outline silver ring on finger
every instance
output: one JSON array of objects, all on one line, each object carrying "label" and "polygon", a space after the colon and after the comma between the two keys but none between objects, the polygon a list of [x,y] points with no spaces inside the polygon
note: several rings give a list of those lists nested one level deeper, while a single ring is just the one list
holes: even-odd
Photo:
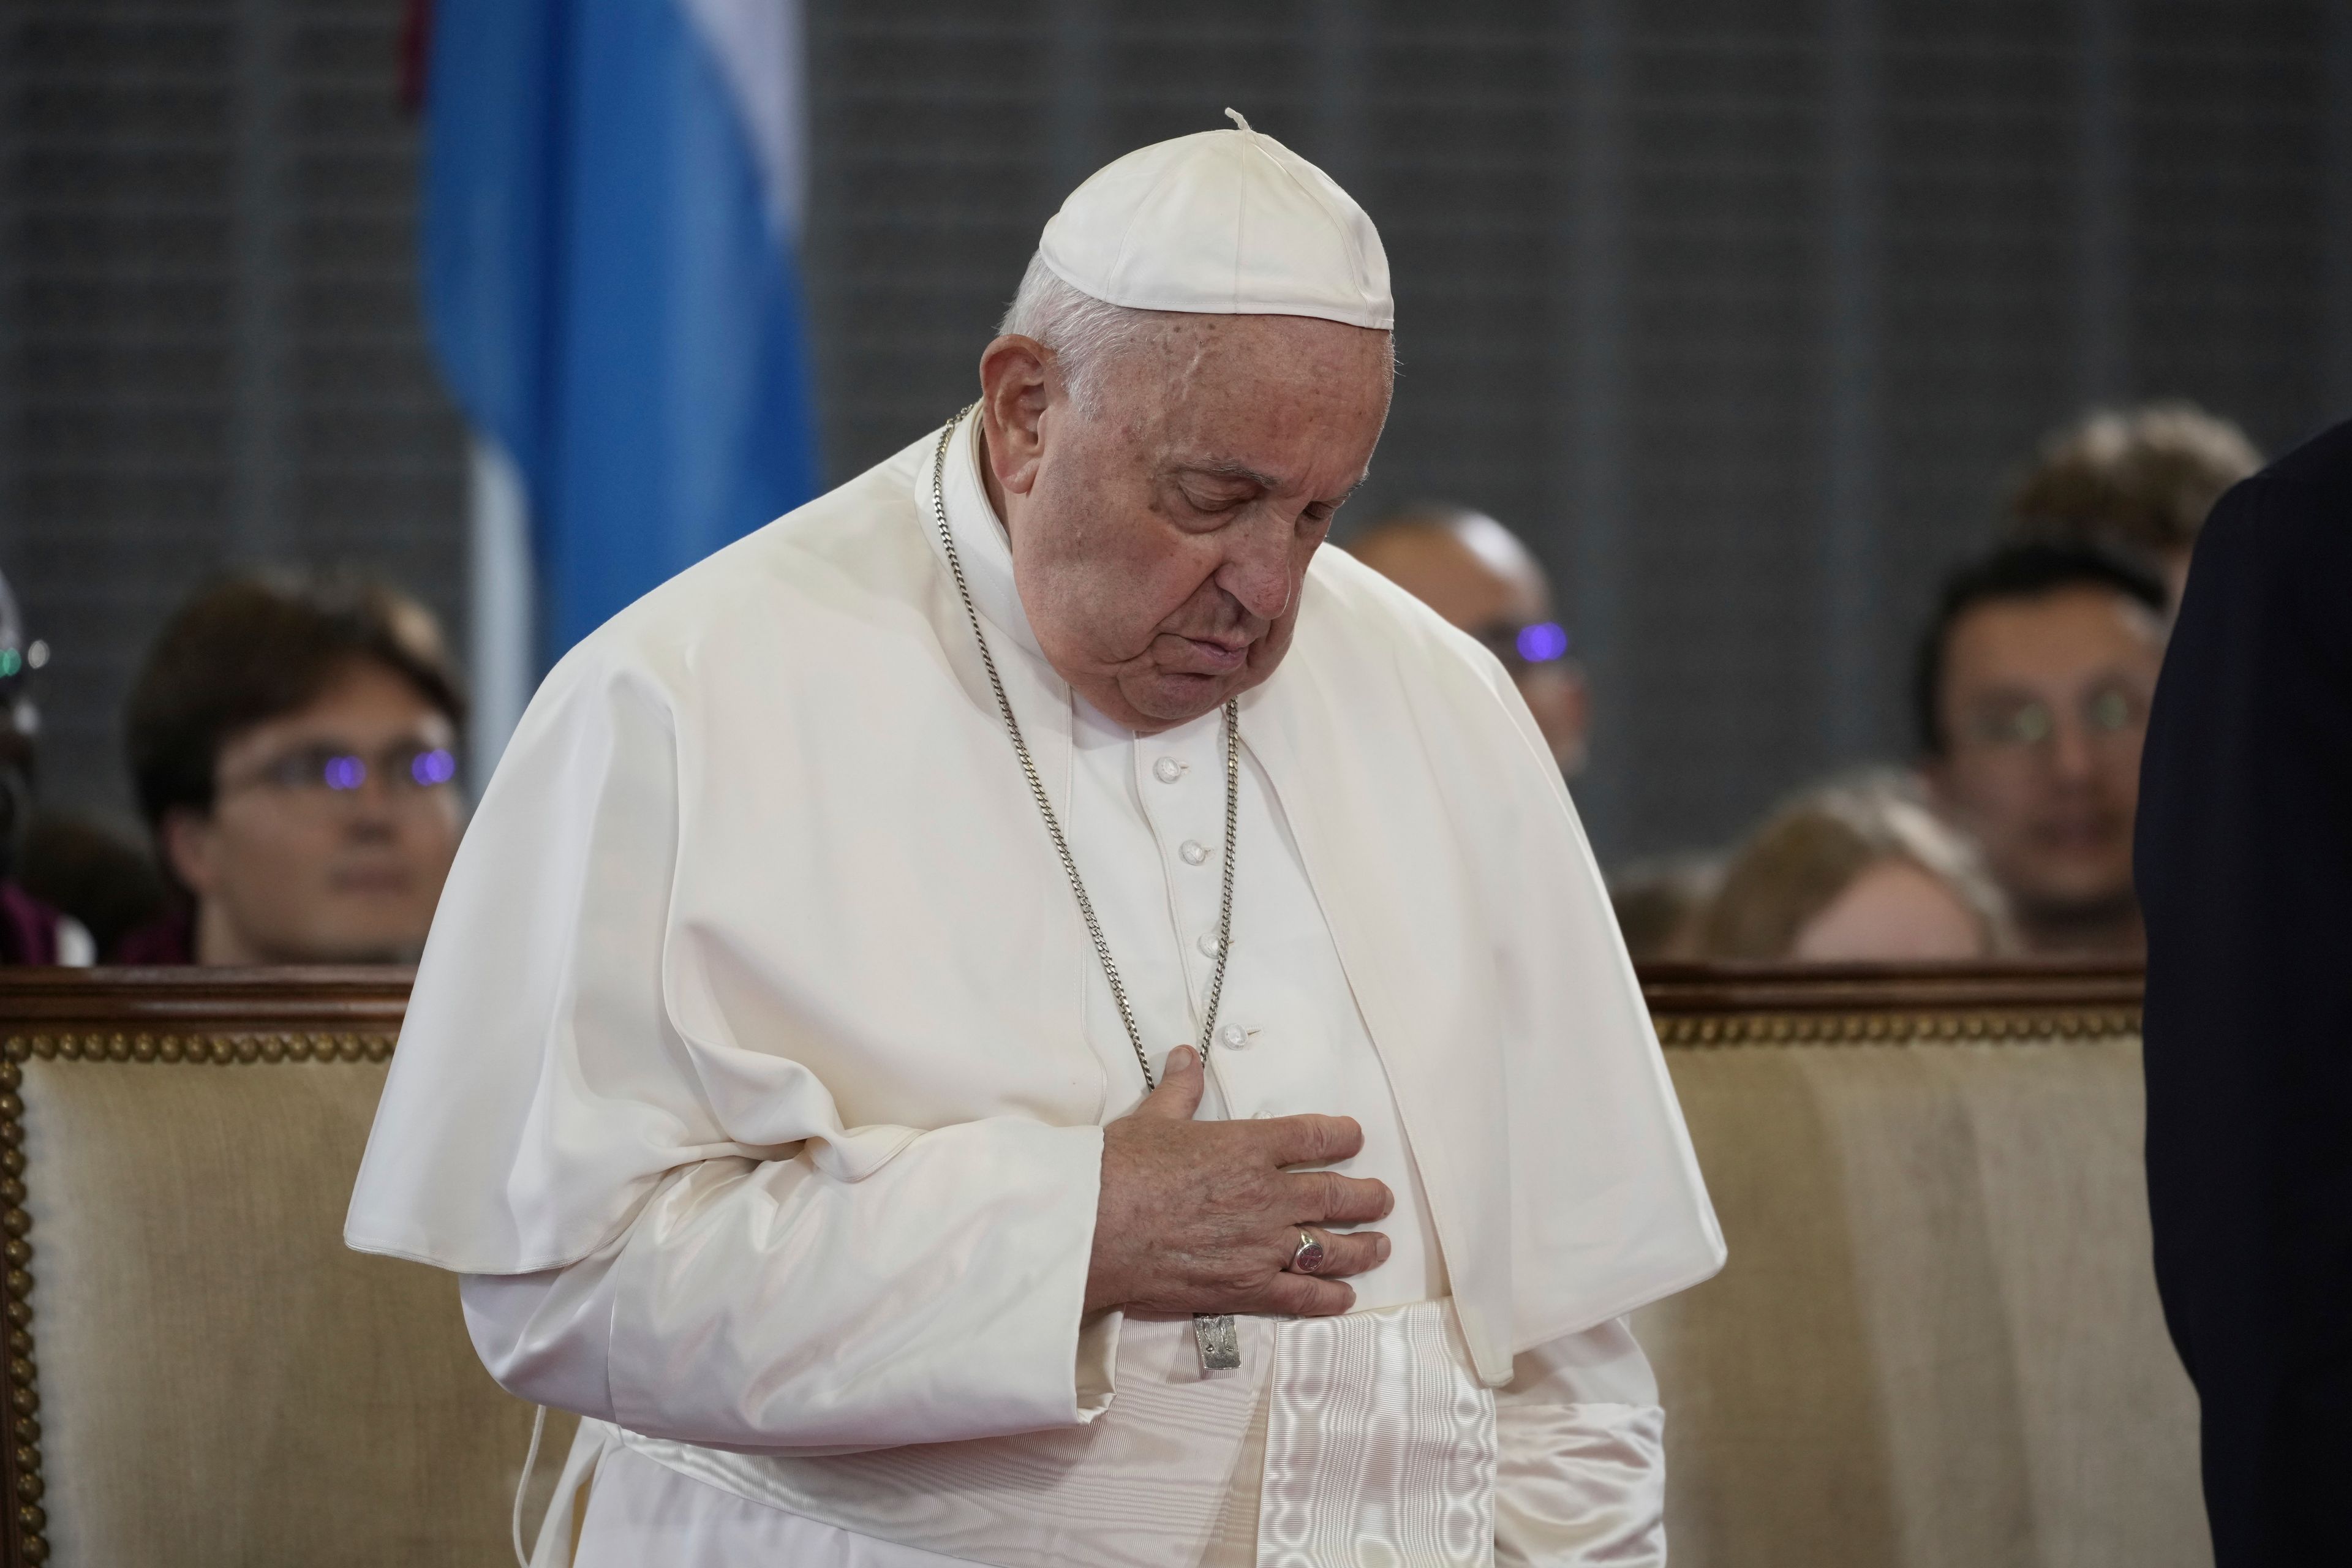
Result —
[{"label": "silver ring on finger", "polygon": [[1291,1271],[1306,1274],[1313,1274],[1321,1267],[1326,1258],[1326,1250],[1321,1241],[1310,1232],[1303,1229],[1298,1232],[1298,1243],[1288,1266]]}]

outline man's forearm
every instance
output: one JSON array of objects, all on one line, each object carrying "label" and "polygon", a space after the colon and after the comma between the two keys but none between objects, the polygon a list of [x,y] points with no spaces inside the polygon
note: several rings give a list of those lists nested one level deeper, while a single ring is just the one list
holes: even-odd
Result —
[{"label": "man's forearm", "polygon": [[855,1183],[823,1175],[807,1161],[715,1160],[672,1176],[613,1244],[563,1268],[529,1276],[468,1278],[464,1289],[468,1321],[486,1364],[510,1391],[657,1436],[746,1449],[842,1451],[1034,1430],[1087,1420],[1108,1396],[1108,1359],[1087,1351],[1080,1312],[1091,1235],[1099,1140],[1096,1131],[998,1121],[923,1133],[880,1170]]}]

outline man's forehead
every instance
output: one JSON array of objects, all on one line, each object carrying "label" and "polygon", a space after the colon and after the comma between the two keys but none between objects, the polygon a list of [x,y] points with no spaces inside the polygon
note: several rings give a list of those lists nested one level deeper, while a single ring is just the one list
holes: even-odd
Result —
[{"label": "man's forehead", "polygon": [[[1294,472],[1285,472],[1285,466],[1269,464],[1265,467],[1241,458],[1207,451],[1189,452],[1178,447],[1169,453],[1161,465],[1170,471],[1245,484],[1273,494],[1289,494],[1324,488],[1318,476],[1303,465]],[[1349,494],[1364,483],[1369,474],[1368,465],[1339,481],[1336,494]]]},{"label": "man's forehead", "polygon": [[2079,660],[2096,648],[2159,652],[2164,640],[2164,623],[2154,610],[2128,595],[2102,584],[2066,584],[2039,595],[1990,597],[1969,606],[1954,621],[1951,633],[1953,653],[2001,663]]},{"label": "man's forehead", "polygon": [[[1435,609],[1454,624],[1474,627],[1504,616],[1539,617],[1549,611],[1549,587],[1523,549],[1506,569],[1452,528],[1416,522],[1391,523],[1374,528],[1350,546],[1351,552]],[[1485,520],[1498,531],[1502,525]]]},{"label": "man's forehead", "polygon": [[2160,660],[2160,650],[2149,643],[2117,638],[2029,643],[1963,638],[1956,645],[1947,681],[1948,694],[1958,700],[2004,700],[2042,696],[2067,696],[2116,679],[2151,678]]},{"label": "man's forehead", "polygon": [[269,743],[302,743],[372,740],[416,732],[444,733],[452,731],[448,717],[397,673],[369,661],[344,671],[299,707],[285,710],[241,726],[223,740],[224,748],[241,745],[256,736]]},{"label": "man's forehead", "polygon": [[455,732],[446,716],[426,705],[407,712],[373,712],[362,710],[303,711],[258,721],[223,738],[221,752],[291,747],[322,746],[346,750],[364,750],[392,742],[414,739],[441,742]]}]

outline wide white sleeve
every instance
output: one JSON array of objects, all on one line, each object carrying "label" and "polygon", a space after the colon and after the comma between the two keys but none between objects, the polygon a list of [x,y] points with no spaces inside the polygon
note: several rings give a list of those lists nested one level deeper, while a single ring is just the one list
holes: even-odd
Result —
[{"label": "wide white sleeve", "polygon": [[1497,1568],[1524,1564],[1656,1568],[1664,1563],[1663,1415],[1649,1363],[1622,1319],[1540,1345],[1514,1358],[1514,1379],[1496,1395],[1499,1457],[1496,1519]]},{"label": "wide white sleeve", "polygon": [[674,911],[684,767],[716,764],[682,758],[671,683],[605,647],[583,647],[535,700],[467,832],[435,921],[346,1225],[349,1243],[475,1276],[518,1277],[468,1292],[520,1331],[484,1334],[489,1360],[517,1390],[661,1436],[757,1448],[881,1447],[1074,1426],[1093,1409],[1080,1325],[1100,1170],[1101,1130],[1002,1114],[930,1127],[845,1121],[831,1087],[772,1028],[739,1038],[723,1007],[682,1018],[677,973],[726,935],[684,930]]},{"label": "wide white sleeve", "polygon": [[590,1257],[559,1270],[464,1277],[460,1293],[474,1344],[496,1380],[520,1396],[659,1436],[730,1448],[822,1453],[999,1435],[1087,1422],[1108,1406],[1117,1322],[1108,1313],[1080,1320],[1096,1196],[1093,1179],[1074,1181],[1058,1150],[1021,1134],[1054,1131],[1034,1125],[973,1123],[926,1135],[872,1185],[831,1181],[801,1161],[709,1161],[666,1181],[625,1232]]}]

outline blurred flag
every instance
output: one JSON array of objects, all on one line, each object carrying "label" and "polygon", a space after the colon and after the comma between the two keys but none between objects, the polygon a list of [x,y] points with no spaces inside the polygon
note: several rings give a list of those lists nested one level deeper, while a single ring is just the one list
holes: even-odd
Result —
[{"label": "blurred flag", "polygon": [[512,460],[529,509],[541,658],[546,662],[659,581],[814,495],[818,478],[795,249],[805,174],[799,0],[436,0],[430,14],[424,234],[425,292],[429,331],[446,380],[470,420]]}]

